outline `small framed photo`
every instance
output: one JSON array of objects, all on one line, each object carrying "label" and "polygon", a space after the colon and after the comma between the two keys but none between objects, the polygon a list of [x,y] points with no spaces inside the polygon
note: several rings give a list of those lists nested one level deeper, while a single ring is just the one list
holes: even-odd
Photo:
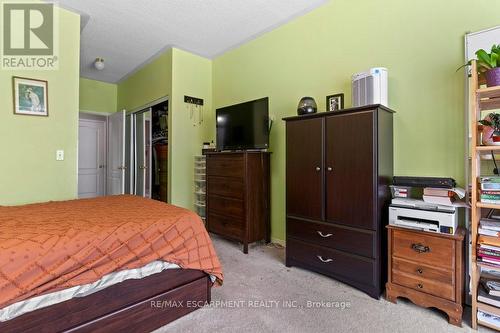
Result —
[{"label": "small framed photo", "polygon": [[344,108],[344,95],[345,94],[341,93],[339,94],[331,95],[326,97],[326,101],[327,111],[336,111],[340,110]]},{"label": "small framed photo", "polygon": [[19,77],[13,77],[13,87],[14,109],[14,114],[42,116],[48,116],[48,81],[27,78]]}]

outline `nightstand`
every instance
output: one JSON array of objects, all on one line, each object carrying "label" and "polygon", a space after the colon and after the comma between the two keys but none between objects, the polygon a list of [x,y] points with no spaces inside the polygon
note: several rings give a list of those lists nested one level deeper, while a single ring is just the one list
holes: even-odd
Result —
[{"label": "nightstand", "polygon": [[456,234],[452,235],[414,230],[391,226],[387,226],[388,232],[388,281],[386,285],[386,297],[388,301],[396,303],[397,297],[403,297],[420,306],[427,307],[434,307],[448,314],[450,324],[461,326],[463,309],[462,305],[464,285],[463,277],[464,271],[463,254],[464,230],[459,228]]}]

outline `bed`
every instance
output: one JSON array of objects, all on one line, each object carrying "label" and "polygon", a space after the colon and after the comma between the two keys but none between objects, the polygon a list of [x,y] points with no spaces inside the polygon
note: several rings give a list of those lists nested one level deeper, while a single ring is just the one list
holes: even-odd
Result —
[{"label": "bed", "polygon": [[145,198],[126,195],[9,207],[0,207],[0,332],[106,332],[120,330],[131,332],[146,332],[151,331],[201,307],[209,302],[212,284],[222,284],[223,276],[221,266],[209,237],[200,218],[188,210]]}]

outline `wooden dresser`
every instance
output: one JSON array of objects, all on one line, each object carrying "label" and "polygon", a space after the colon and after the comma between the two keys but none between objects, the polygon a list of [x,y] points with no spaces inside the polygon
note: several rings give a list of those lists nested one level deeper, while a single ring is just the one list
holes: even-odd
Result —
[{"label": "wooden dresser", "polygon": [[419,231],[392,226],[388,226],[389,263],[388,268],[389,279],[386,285],[386,296],[389,301],[396,303],[397,296],[407,298],[416,304],[425,307],[433,307],[443,311],[449,316],[449,323],[461,327],[463,307],[462,309],[464,284],[463,277],[464,272],[463,253],[464,249],[463,244],[465,231],[460,227],[455,235],[451,235]]},{"label": "wooden dresser", "polygon": [[243,243],[243,252],[248,254],[248,244],[256,241],[263,240],[270,243],[270,188],[269,184],[270,170],[270,153],[264,152],[206,152],[207,189],[207,225],[208,231],[236,241]]},{"label": "wooden dresser", "polygon": [[386,257],[385,226],[388,220],[389,188],[393,175],[393,112],[379,104],[333,112],[323,112],[317,114],[285,118],[286,124],[286,265],[306,268],[330,276],[361,290],[378,299],[386,282]]}]

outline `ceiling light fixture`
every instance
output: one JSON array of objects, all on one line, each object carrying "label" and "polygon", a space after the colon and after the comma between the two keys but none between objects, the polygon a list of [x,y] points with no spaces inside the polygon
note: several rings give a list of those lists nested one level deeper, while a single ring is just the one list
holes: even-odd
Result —
[{"label": "ceiling light fixture", "polygon": [[102,58],[96,58],[94,63],[94,67],[98,70],[100,71],[104,69],[105,65],[104,63],[104,59]]}]

